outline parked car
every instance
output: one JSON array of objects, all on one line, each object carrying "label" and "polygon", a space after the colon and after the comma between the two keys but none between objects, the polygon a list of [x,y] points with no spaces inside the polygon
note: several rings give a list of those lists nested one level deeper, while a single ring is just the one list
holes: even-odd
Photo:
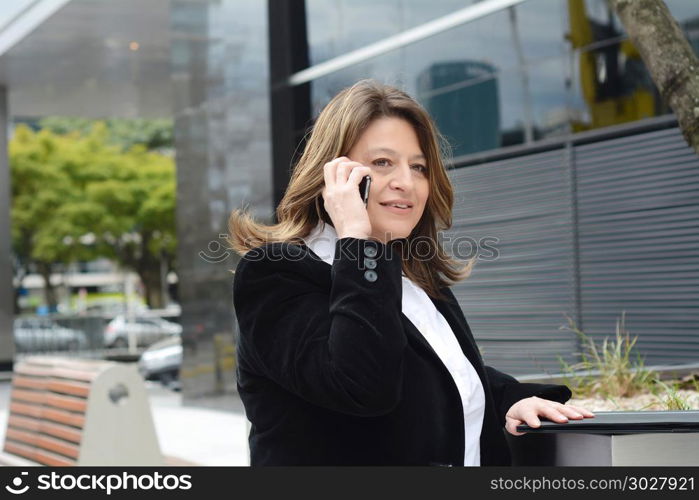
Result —
[{"label": "parked car", "polygon": [[129,336],[131,332],[134,334],[137,346],[149,346],[161,339],[168,337],[180,335],[182,331],[181,325],[163,319],[158,317],[136,317],[129,323],[124,315],[118,315],[107,324],[104,331],[104,343],[105,347],[125,348],[129,345]]},{"label": "parked car", "polygon": [[75,351],[87,348],[88,344],[87,336],[83,331],[60,326],[54,321],[48,318],[32,317],[30,318],[17,318],[14,322],[14,337],[16,350],[20,353],[51,351]]},{"label": "parked car", "polygon": [[145,380],[158,380],[163,384],[177,389],[179,385],[179,375],[183,357],[182,350],[181,336],[174,336],[160,340],[148,348],[142,353],[138,362],[138,370]]}]

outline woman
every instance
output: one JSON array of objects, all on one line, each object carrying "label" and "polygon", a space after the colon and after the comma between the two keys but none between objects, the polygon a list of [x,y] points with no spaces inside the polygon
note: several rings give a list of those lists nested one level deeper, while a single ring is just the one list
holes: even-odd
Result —
[{"label": "woman", "polygon": [[[238,388],[250,423],[251,465],[510,465],[510,457],[502,427],[515,436],[517,424],[539,425],[539,416],[560,422],[594,416],[587,410],[562,404],[572,395],[566,386],[522,383],[484,364],[470,330],[449,285],[469,275],[473,260],[463,268],[439,247],[437,233],[450,227],[453,191],[440,154],[440,137],[426,111],[403,91],[365,79],[337,94],[320,114],[277,211],[279,223],[271,226],[259,225],[237,210],[231,216],[229,226],[233,248],[243,255],[234,274],[234,302],[238,323]],[[359,194],[359,184],[366,174],[372,178],[366,207]]]}]

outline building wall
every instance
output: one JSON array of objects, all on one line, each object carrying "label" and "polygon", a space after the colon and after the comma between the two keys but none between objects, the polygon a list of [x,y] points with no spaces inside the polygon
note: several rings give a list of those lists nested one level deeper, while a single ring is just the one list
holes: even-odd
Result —
[{"label": "building wall", "polygon": [[635,348],[648,365],[697,362],[699,355],[699,238],[696,229],[699,218],[699,158],[686,144],[673,121],[660,118],[641,127],[634,124],[578,135],[534,149],[524,147],[505,156],[503,151],[467,158],[449,173],[457,193],[453,227],[446,236],[447,250],[465,258],[464,249],[453,243],[473,242],[479,257],[471,277],[453,287],[487,362],[512,374],[557,373],[562,369],[558,356],[568,364],[578,362],[582,345],[567,319],[600,345],[606,336],[615,341],[617,324],[623,320],[631,339],[638,336]]},{"label": "building wall", "polygon": [[235,360],[234,356],[235,318],[232,300],[232,271],[239,258],[226,247],[227,220],[231,210],[245,206],[260,220],[269,220],[272,215],[267,53],[266,4],[255,0],[226,0],[218,2],[192,2],[183,0],[172,3],[172,58],[175,100],[175,132],[178,191],[178,270],[183,329],[184,361],[182,372],[183,394],[187,398],[235,392]]}]

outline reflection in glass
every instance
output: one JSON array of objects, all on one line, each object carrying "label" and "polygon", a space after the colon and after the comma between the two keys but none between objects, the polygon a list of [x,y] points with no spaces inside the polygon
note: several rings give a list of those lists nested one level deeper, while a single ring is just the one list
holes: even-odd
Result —
[{"label": "reflection in glass", "polygon": [[654,116],[659,99],[639,53],[629,39],[623,39],[623,34],[617,20],[608,6],[603,9],[598,8],[595,16],[588,12],[584,0],[568,0],[569,12],[569,40],[573,50],[583,49],[578,58],[580,85],[583,97],[590,114],[590,121],[575,121],[571,124],[574,132],[624,123]]},{"label": "reflection in glass", "polygon": [[185,399],[213,393],[235,392],[235,366],[230,352],[236,329],[232,302],[231,271],[236,265],[238,257],[229,250],[225,237],[229,211],[246,207],[254,217],[265,220],[272,216],[271,143],[269,124],[269,104],[266,3],[255,0],[227,0],[205,1],[173,0],[171,4],[172,66],[175,95],[175,134],[178,172],[178,268],[182,314],[184,357],[181,375]]},{"label": "reflection in glass", "polygon": [[[495,148],[499,146],[500,118],[497,84],[494,67],[486,63],[474,61],[460,61],[462,62],[435,63],[418,75],[418,90],[417,97],[432,116],[441,132],[449,142],[454,156]],[[453,86],[459,87],[448,91]]]},{"label": "reflection in glass", "polygon": [[[337,91],[363,78],[372,78],[401,87],[422,102],[435,119],[441,131],[450,141],[455,156],[483,151],[667,114],[672,112],[662,101],[637,50],[628,40],[619,21],[609,10],[604,0],[530,0],[378,57],[314,80],[311,84],[314,117]],[[699,52],[699,3],[694,0],[667,0],[668,7],[681,24],[692,46]],[[384,10],[399,3],[378,2],[375,19],[386,21],[385,26],[394,26],[386,36],[395,35],[395,26],[381,15]],[[362,2],[348,10],[360,12],[367,6]],[[335,44],[342,35],[335,32],[332,36]],[[438,9],[449,3],[436,2]],[[369,30],[373,35],[381,31]]]},{"label": "reflection in glass", "polygon": [[306,5],[310,64],[315,65],[350,51],[355,50],[385,38],[467,7],[469,3],[462,0],[436,0],[428,2],[421,0],[306,0]]}]

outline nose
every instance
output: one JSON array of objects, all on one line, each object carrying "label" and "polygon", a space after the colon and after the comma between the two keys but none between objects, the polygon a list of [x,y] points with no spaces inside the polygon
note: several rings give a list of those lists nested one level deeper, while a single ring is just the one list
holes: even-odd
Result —
[{"label": "nose", "polygon": [[410,165],[406,164],[401,164],[392,172],[389,186],[393,189],[398,189],[409,192],[413,189],[414,180],[413,179]]}]

